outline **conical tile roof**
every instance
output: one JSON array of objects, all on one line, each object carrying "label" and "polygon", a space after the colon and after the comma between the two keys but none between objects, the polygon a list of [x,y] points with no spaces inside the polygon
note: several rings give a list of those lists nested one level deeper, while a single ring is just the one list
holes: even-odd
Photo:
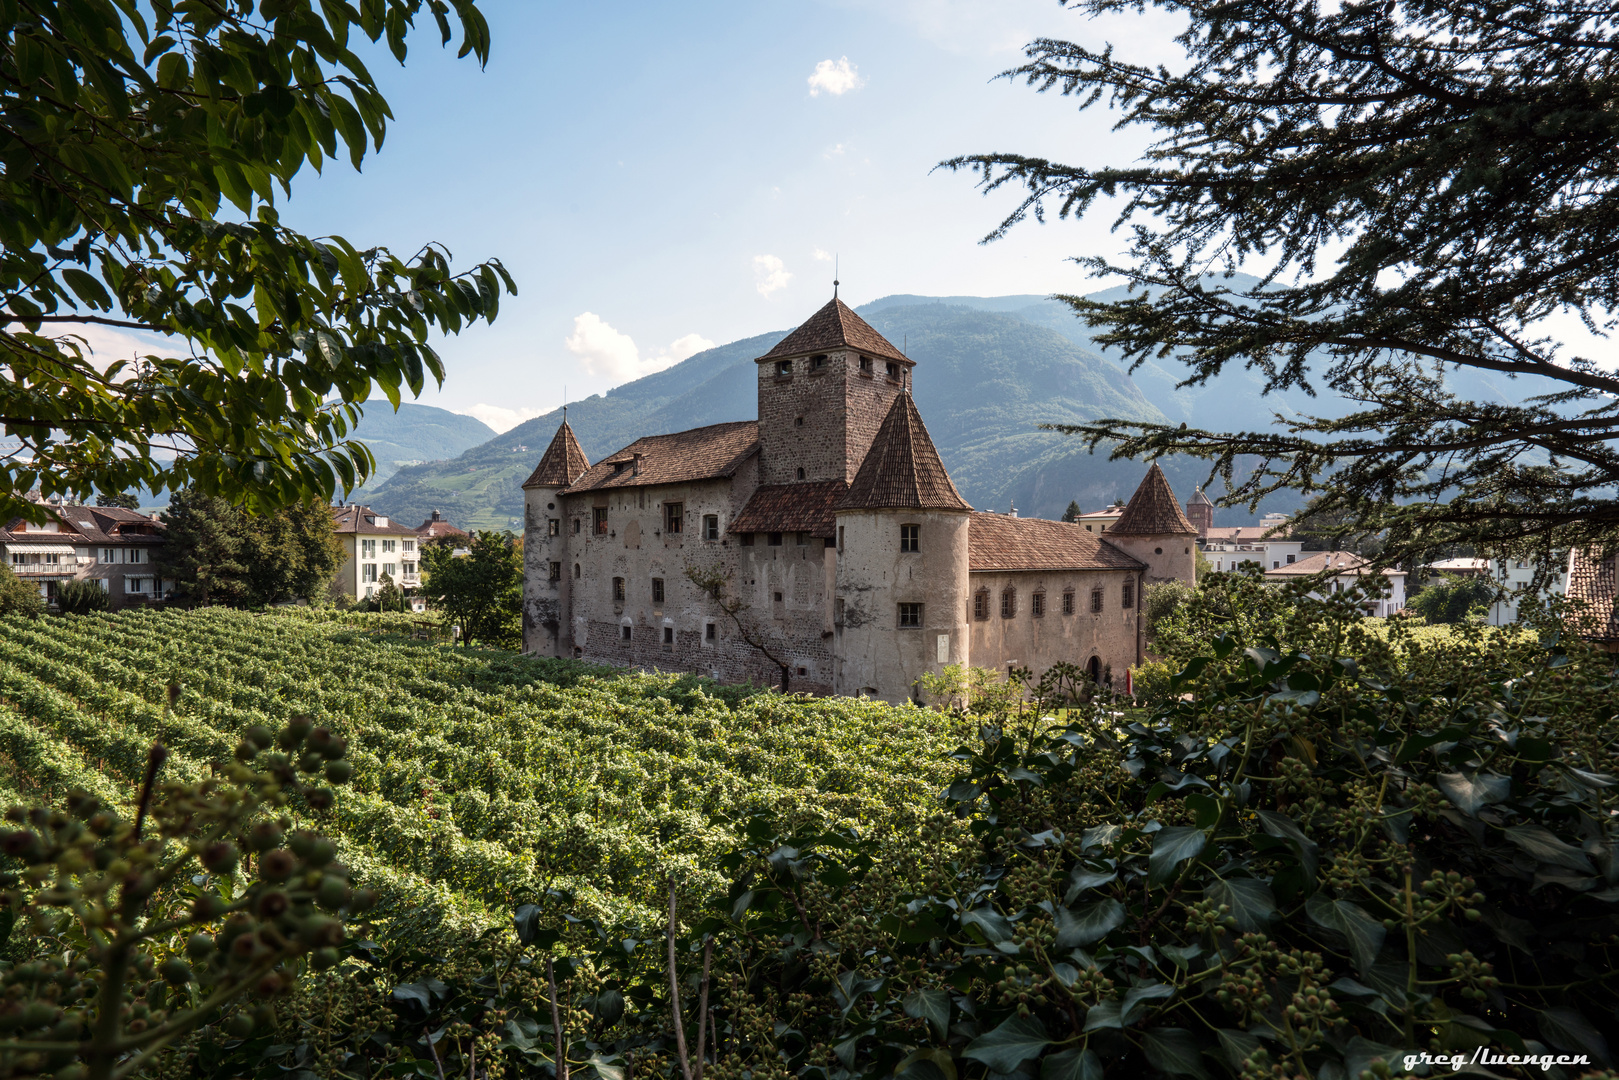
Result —
[{"label": "conical tile roof", "polygon": [[1129,535],[1196,535],[1197,531],[1185,515],[1159,465],[1155,461],[1140,485],[1126,506],[1125,511],[1108,530],[1108,536]]},{"label": "conical tile roof", "polygon": [[901,393],[896,398],[878,431],[848,491],[837,504],[837,510],[897,508],[971,510],[954,487],[909,393]]},{"label": "conical tile roof", "polygon": [[835,297],[758,360],[765,360],[849,348],[872,355],[910,363],[911,361],[842,301]]},{"label": "conical tile roof", "polygon": [[568,422],[564,420],[531,476],[525,481],[522,487],[566,487],[591,467]]}]

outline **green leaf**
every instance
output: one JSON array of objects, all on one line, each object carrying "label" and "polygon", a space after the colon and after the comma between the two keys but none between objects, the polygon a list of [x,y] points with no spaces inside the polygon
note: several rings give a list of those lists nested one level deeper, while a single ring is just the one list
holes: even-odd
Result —
[{"label": "green leaf", "polygon": [[100,310],[110,310],[114,304],[100,281],[85,271],[70,267],[62,269],[62,277],[80,300]]},{"label": "green leaf", "polygon": [[1523,824],[1506,828],[1503,832],[1506,839],[1542,863],[1591,874],[1597,871],[1585,852],[1566,843],[1549,830],[1542,826],[1531,824]]},{"label": "green leaf", "polygon": [[1399,1075],[1393,1070],[1398,1070],[1406,1051],[1383,1044],[1368,1040],[1358,1034],[1350,1037],[1345,1054],[1345,1070],[1349,1077],[1357,1077],[1370,1070],[1375,1061],[1380,1060],[1389,1066],[1394,1075]]},{"label": "green leaf", "polygon": [[1475,816],[1483,806],[1503,801],[1510,796],[1511,782],[1509,777],[1484,773],[1442,773],[1435,776],[1437,786],[1456,807],[1469,816]]},{"label": "green leaf", "polygon": [[[1216,1033],[1226,1063],[1233,1073],[1240,1075],[1243,1063],[1262,1045],[1259,1038],[1247,1032],[1231,1029],[1217,1029]],[[1355,1077],[1359,1073],[1350,1073]]]},{"label": "green leaf", "polygon": [[954,1060],[948,1050],[941,1048],[921,1048],[909,1054],[896,1065],[893,1073],[894,1077],[907,1076],[914,1080],[957,1080],[958,1075]]},{"label": "green leaf", "polygon": [[1163,885],[1171,879],[1180,863],[1203,852],[1208,836],[1200,829],[1184,826],[1170,826],[1162,829],[1154,835],[1152,852],[1149,861],[1148,883],[1153,886]]},{"label": "green leaf", "polygon": [[1146,1004],[1152,1001],[1168,999],[1174,995],[1174,986],[1155,982],[1131,988],[1126,994],[1120,1006],[1120,1018],[1123,1026],[1129,1026],[1144,1016]]},{"label": "green leaf", "polygon": [[1103,1080],[1103,1070],[1100,1060],[1091,1050],[1080,1048],[1071,1048],[1042,1058],[1040,1080]]},{"label": "green leaf", "polygon": [[963,1052],[963,1056],[982,1062],[994,1072],[1006,1074],[1014,1072],[1021,1063],[1040,1054],[1050,1042],[1043,1025],[1037,1017],[1013,1016],[998,1027],[974,1040]]},{"label": "green leaf", "polygon": [[925,988],[912,991],[903,1000],[903,1011],[907,1017],[925,1019],[938,1037],[942,1039],[947,1035],[951,1011],[951,1001],[949,993],[944,990],[935,988]]},{"label": "green leaf", "polygon": [[1094,943],[1124,923],[1126,911],[1119,901],[1109,898],[1076,910],[1060,907],[1055,911],[1055,924],[1057,932],[1056,947],[1061,950]]},{"label": "green leaf", "polygon": [[959,919],[964,926],[976,927],[987,943],[993,945],[1011,941],[1014,935],[1012,925],[1006,917],[987,905],[963,913]]},{"label": "green leaf", "polygon": [[1306,836],[1294,821],[1286,815],[1273,811],[1255,810],[1266,833],[1285,841],[1292,847],[1299,858],[1307,879],[1314,882],[1318,864],[1318,846],[1315,841]]},{"label": "green leaf", "polygon": [[1148,1062],[1161,1071],[1173,1075],[1185,1075],[1197,1077],[1201,1080],[1211,1080],[1201,1061],[1201,1048],[1194,1036],[1189,1032],[1179,1028],[1156,1028],[1144,1032],[1143,1049]]},{"label": "green leaf", "polygon": [[1338,932],[1346,938],[1358,970],[1363,976],[1370,969],[1381,949],[1386,933],[1382,922],[1374,918],[1357,905],[1347,900],[1331,900],[1316,892],[1306,902],[1306,910],[1310,918],[1322,926]]},{"label": "green leaf", "polygon": [[1238,929],[1247,932],[1262,932],[1268,927],[1277,910],[1274,894],[1268,884],[1253,878],[1233,878],[1214,881],[1203,890],[1206,897],[1216,903],[1229,906],[1231,915],[1236,919]]},{"label": "green leaf", "polygon": [[1117,871],[1111,869],[1104,871],[1094,871],[1087,868],[1081,863],[1076,863],[1070,874],[1063,903],[1070,904],[1081,892],[1107,884],[1117,880]]},{"label": "green leaf", "polygon": [[1562,1050],[1589,1056],[1595,1064],[1607,1065],[1611,1063],[1610,1049],[1604,1036],[1581,1012],[1569,1006],[1560,1006],[1542,1011],[1539,1016],[1539,1030],[1547,1040]]},{"label": "green leaf", "polygon": [[1099,1002],[1087,1011],[1083,1032],[1105,1029],[1121,1029],[1123,1025],[1121,1017],[1120,1001],[1110,999]]}]

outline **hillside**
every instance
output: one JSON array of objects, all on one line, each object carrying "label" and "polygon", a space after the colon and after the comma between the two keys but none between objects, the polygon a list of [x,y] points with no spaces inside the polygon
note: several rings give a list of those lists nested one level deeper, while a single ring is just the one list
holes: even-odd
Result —
[{"label": "hillside", "polygon": [[369,446],[376,460],[377,470],[367,490],[371,490],[394,474],[402,465],[450,459],[497,437],[492,428],[475,418],[435,407],[403,402],[396,414],[386,400],[372,400],[366,404],[364,414],[354,433],[355,437]]}]

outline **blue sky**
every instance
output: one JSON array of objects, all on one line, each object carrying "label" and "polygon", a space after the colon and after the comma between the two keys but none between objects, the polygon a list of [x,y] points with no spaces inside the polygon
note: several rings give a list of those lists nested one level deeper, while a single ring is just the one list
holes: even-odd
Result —
[{"label": "blue sky", "polygon": [[1112,39],[1137,59],[1169,58],[1171,27],[1152,14],[1102,27],[1047,0],[804,0],[798,3],[564,4],[485,0],[494,46],[484,70],[420,33],[405,67],[368,56],[396,115],[383,149],[358,175],[340,163],[298,178],[282,215],[295,228],[407,252],[432,239],[447,246],[460,266],[499,256],[520,284],[495,323],[442,342],[449,378],[419,400],[479,416],[499,427],[590,394],[670,364],[699,348],[797,324],[830,296],[834,254],[841,258],[842,296],[853,305],[895,292],[986,295],[1094,289],[1068,256],[1119,250],[1105,219],[1022,227],[995,245],[977,243],[1012,203],[980,196],[967,175],[931,171],[938,160],[960,153],[1011,149],[1094,163],[1132,159],[1136,136],[1111,134],[1108,114],[1079,115],[1071,102],[993,76],[1019,61],[1022,44],[1041,34]]}]

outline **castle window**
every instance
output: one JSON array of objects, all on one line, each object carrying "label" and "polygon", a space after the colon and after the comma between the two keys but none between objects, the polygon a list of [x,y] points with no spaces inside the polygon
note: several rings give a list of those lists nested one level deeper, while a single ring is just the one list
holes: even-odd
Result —
[{"label": "castle window", "polygon": [[556,582],[560,581],[562,576],[562,564],[559,562],[549,562],[549,582]]},{"label": "castle window", "polygon": [[796,470],[796,478],[801,481],[806,479],[806,472],[804,468],[800,467]]},{"label": "castle window", "polygon": [[1160,547],[1155,548],[1155,554],[1163,554],[1163,549]]},{"label": "castle window", "polygon": [[802,427],[804,423],[804,418],[800,416],[796,418],[794,423],[796,427]]},{"label": "castle window", "polygon": [[1003,619],[1010,619],[1016,615],[1017,607],[1016,591],[1012,588],[1007,588],[1001,593],[1000,608],[1000,614]]},{"label": "castle window", "polygon": [[705,637],[707,641],[712,642],[716,640],[717,632],[716,624],[712,622],[705,623]]},{"label": "castle window", "polygon": [[886,373],[888,378],[896,380],[900,378],[900,364],[893,362],[886,363]]},{"label": "castle window", "polygon": [[834,602],[834,625],[839,626],[844,626],[845,604],[844,598],[836,598]]},{"label": "castle window", "polygon": [[710,541],[719,540],[719,534],[718,515],[704,515],[703,520],[703,539]]},{"label": "castle window", "polygon": [[770,532],[768,535],[768,546],[782,546],[783,542],[783,533],[779,532]]},{"label": "castle window", "polygon": [[901,553],[919,553],[919,524],[902,524],[900,528],[901,534]]},{"label": "castle window", "polygon": [[1103,609],[1103,590],[1099,588],[1092,590],[1091,597],[1091,613],[1100,613]]},{"label": "castle window", "polygon": [[622,624],[620,628],[621,632],[621,640],[627,642],[631,640],[632,632],[632,627],[628,624]]},{"label": "castle window", "polygon": [[663,604],[665,596],[664,578],[652,578],[652,597],[655,604]]},{"label": "castle window", "polygon": [[625,583],[625,579],[621,577],[614,577],[612,580],[612,593],[613,601],[618,604],[624,603],[626,598]]},{"label": "castle window", "polygon": [[839,525],[837,531],[837,538],[836,545],[839,552],[843,551],[844,537],[844,528],[846,527]]},{"label": "castle window", "polygon": [[673,626],[665,626],[663,629],[663,637],[662,641],[663,647],[663,651],[672,651],[675,633]]},{"label": "castle window", "polygon": [[678,534],[682,532],[684,511],[683,503],[677,502],[665,503],[665,528],[667,533]]},{"label": "castle window", "polygon": [[1135,605],[1134,582],[1128,580],[1123,583],[1122,594],[1122,607],[1125,609],[1133,609]]},{"label": "castle window", "polygon": [[780,376],[790,376],[792,373],[792,364],[791,360],[780,360],[777,366],[777,374]]},{"label": "castle window", "polygon": [[575,535],[579,534],[581,530],[581,520],[578,518],[573,518],[572,530]]},{"label": "castle window", "polygon": [[576,563],[573,569],[573,575],[575,579],[579,579],[581,575],[581,571],[580,564]]},{"label": "castle window", "polygon": [[975,593],[973,603],[973,614],[975,619],[983,620],[988,618],[989,606],[989,593],[987,589],[980,589]]},{"label": "castle window", "polygon": [[808,532],[802,531],[795,532],[795,546],[807,546],[810,538]]},{"label": "castle window", "polygon": [[547,535],[550,537],[558,537],[561,533],[561,523],[559,519],[553,518],[548,518],[547,527]]},{"label": "castle window", "polygon": [[751,532],[745,532],[740,534],[740,542],[742,546],[753,546],[755,541],[754,536],[755,534]]},{"label": "castle window", "polygon": [[871,357],[861,356],[859,362],[859,373],[869,376],[873,374],[874,363]]},{"label": "castle window", "polygon": [[828,362],[828,357],[824,354],[818,354],[810,358],[809,363],[810,370],[813,372],[824,370]]},{"label": "castle window", "polygon": [[595,507],[593,510],[593,530],[596,535],[606,535],[608,531],[608,509],[605,507]]},{"label": "castle window", "polygon": [[919,603],[899,603],[898,608],[898,628],[921,628],[923,605]]},{"label": "castle window", "polygon": [[779,591],[775,591],[773,594],[773,601],[780,604],[783,600],[783,593]]},{"label": "castle window", "polygon": [[1046,612],[1046,597],[1044,591],[1037,591],[1033,593],[1031,600],[1031,613],[1034,618],[1042,618]]},{"label": "castle window", "polygon": [[1073,589],[1069,588],[1064,591],[1062,599],[1062,615],[1073,615],[1075,612],[1075,594]]}]

